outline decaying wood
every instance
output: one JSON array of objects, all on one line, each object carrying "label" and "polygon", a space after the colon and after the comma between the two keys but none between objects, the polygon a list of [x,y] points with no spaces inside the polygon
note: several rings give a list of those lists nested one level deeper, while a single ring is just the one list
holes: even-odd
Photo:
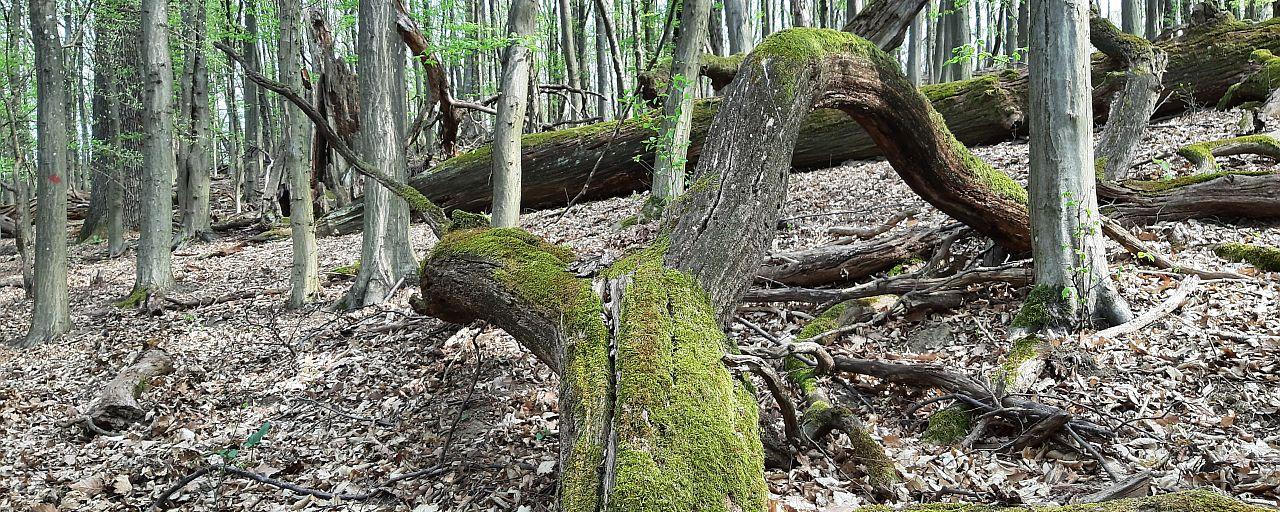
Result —
[{"label": "decaying wood", "polygon": [[138,399],[154,377],[173,372],[173,360],[163,349],[153,348],[144,352],[138,360],[122,369],[113,379],[103,386],[94,404],[85,416],[86,429],[93,433],[98,430],[115,433],[123,432],[131,425],[143,419],[147,411],[139,404]]},{"label": "decaying wood", "polygon": [[1255,175],[1237,174],[1201,176],[1209,180],[1165,188],[1169,183],[1131,181],[1123,185],[1099,181],[1098,193],[1104,214],[1124,224],[1135,225],[1147,225],[1163,221],[1175,221],[1196,218],[1252,218],[1257,219],[1280,218],[1280,196],[1275,191],[1280,189],[1280,174]]},{"label": "decaying wood", "polygon": [[913,228],[900,235],[886,239],[847,245],[830,245],[794,252],[772,255],[759,271],[758,278],[764,282],[796,286],[828,285],[857,280],[887,269],[914,258],[921,258],[935,249],[948,235],[963,228],[958,224],[939,229],[924,227]]},{"label": "decaying wood", "polygon": [[844,288],[825,289],[792,287],[786,288],[759,288],[751,290],[743,299],[748,302],[790,302],[829,303],[888,294],[901,295],[928,288],[934,294],[966,290],[969,286],[1003,281],[1018,287],[1031,283],[1030,261],[1021,261],[995,267],[981,267],[960,272],[953,276],[932,278],[909,275],[896,276]]},{"label": "decaying wood", "polygon": [[1116,338],[1123,335],[1133,333],[1142,329],[1174,311],[1183,305],[1190,296],[1199,286],[1201,279],[1197,276],[1191,276],[1183,281],[1177,291],[1158,306],[1136,317],[1131,321],[1099,331],[1083,342],[1087,345],[1093,346]]},{"label": "decaying wood", "polygon": [[1188,160],[1199,172],[1206,173],[1218,172],[1220,168],[1214,158],[1218,157],[1250,154],[1266,156],[1280,163],[1280,132],[1251,135],[1204,142],[1184,146],[1178,150],[1178,154]]}]

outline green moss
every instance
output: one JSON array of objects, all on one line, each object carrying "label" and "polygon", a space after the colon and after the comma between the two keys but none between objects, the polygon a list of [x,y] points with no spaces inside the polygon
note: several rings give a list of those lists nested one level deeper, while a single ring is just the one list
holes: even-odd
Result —
[{"label": "green moss", "polygon": [[963,407],[953,405],[937,412],[930,416],[926,429],[922,435],[922,439],[931,443],[942,445],[952,445],[964,438],[972,430],[972,414]]},{"label": "green moss", "polygon": [[1259,176],[1272,174],[1272,171],[1222,171],[1218,172],[1203,173],[1160,180],[1132,180],[1125,182],[1125,186],[1149,193],[1159,193],[1185,186],[1206,182],[1229,175]]},{"label": "green moss", "polygon": [[1240,82],[1231,86],[1219,102],[1218,107],[1224,109],[1251,101],[1265,101],[1272,91],[1280,87],[1280,57],[1275,56],[1269,49],[1257,49],[1250,54],[1249,61],[1259,68]]},{"label": "green moss", "polygon": [[114,304],[118,307],[125,309],[131,309],[136,308],[147,300],[151,294],[151,290],[147,288],[136,288],[127,296]]},{"label": "green moss", "polygon": [[1029,293],[1021,309],[1012,322],[1012,327],[1034,331],[1050,325],[1060,313],[1063,299],[1061,289],[1047,285],[1035,285]]},{"label": "green moss", "polygon": [[1014,341],[1010,350],[993,376],[993,381],[1002,382],[1006,386],[1014,386],[1024,373],[1039,373],[1025,371],[1024,365],[1036,361],[1040,361],[1047,350],[1047,344],[1040,338],[1033,336],[1028,336]]},{"label": "green moss", "polygon": [[623,229],[638,225],[640,222],[640,215],[631,215],[626,217],[619,221],[619,228]]},{"label": "green moss", "polygon": [[451,212],[450,216],[451,222],[448,230],[461,230],[483,228],[491,227],[491,218],[487,215],[472,213],[459,209]]},{"label": "green moss", "polygon": [[796,94],[795,85],[800,83],[800,72],[814,65],[821,59],[834,53],[857,54],[887,61],[888,57],[870,42],[849,33],[829,29],[791,28],[774,33],[766,38],[751,52],[745,65],[750,66],[760,65],[769,70],[771,78],[785,85],[784,97],[779,99],[781,104],[789,104]]},{"label": "green moss", "polygon": [[887,275],[891,277],[901,275],[905,273],[907,268],[924,263],[924,260],[920,258],[910,258],[897,264],[889,270]]},{"label": "green moss", "polygon": [[[1215,160],[1213,152],[1217,148],[1225,146],[1249,144],[1260,146],[1274,153],[1280,153],[1280,142],[1268,135],[1260,134],[1208,141],[1184,146],[1178,150],[1178,154],[1198,167],[1207,168],[1213,171],[1218,171],[1219,167]],[[1210,179],[1217,176],[1212,176],[1206,179]]]},{"label": "green moss", "polygon": [[1280,248],[1264,245],[1257,245],[1238,243],[1228,243],[1215,247],[1215,254],[1222,258],[1236,262],[1246,262],[1262,270],[1270,272],[1280,272]]},{"label": "green moss", "polygon": [[359,259],[353,263],[332,268],[329,272],[333,274],[337,274],[349,276],[354,276],[358,274],[361,265]]},{"label": "green moss", "polygon": [[[797,336],[798,339],[808,339],[840,327],[845,314],[848,309],[856,301],[847,301],[831,307],[821,313],[804,327]],[[795,357],[789,356],[784,359],[783,365],[789,379],[802,394],[807,396],[813,394],[817,389],[817,381],[814,368]]]},{"label": "green moss", "polygon": [[763,510],[767,494],[763,473],[763,457],[758,430],[758,412],[754,395],[720,363],[728,342],[710,306],[708,298],[689,275],[663,267],[665,243],[661,242],[614,265],[607,274],[629,278],[621,308],[621,328],[617,335],[615,364],[616,386],[615,429],[617,453],[616,478],[609,509],[623,511],[694,511]]},{"label": "green moss", "polygon": [[140,378],[134,387],[133,392],[133,396],[136,398],[140,397],[149,387],[149,384],[147,378]]},{"label": "green moss", "polygon": [[565,341],[561,374],[562,382],[578,399],[565,401],[574,405],[573,416],[582,430],[571,449],[568,466],[562,469],[562,503],[570,510],[582,510],[596,507],[600,494],[599,466],[603,463],[604,446],[597,440],[605,437],[602,432],[592,430],[605,426],[610,409],[610,369],[608,333],[602,319],[602,303],[587,281],[576,277],[565,269],[574,258],[572,251],[564,247],[553,245],[532,234],[515,228],[453,230],[439,242],[423,266],[441,258],[481,259],[495,263],[494,276],[520,296],[543,310],[548,317],[561,319]]},{"label": "green moss", "polygon": [[1108,161],[1108,157],[1103,156],[1095,159],[1095,176],[1098,181],[1106,181],[1106,165]]},{"label": "green moss", "polygon": [[1244,503],[1210,490],[1193,490],[1169,494],[1103,502],[1099,503],[1036,507],[1028,506],[1003,507],[969,504],[930,504],[914,505],[899,509],[882,505],[860,508],[857,512],[1267,512],[1273,509]]},{"label": "green moss", "polygon": [[[869,483],[876,488],[884,489],[889,485],[898,481],[898,475],[895,465],[892,460],[887,457],[882,446],[871,435],[865,427],[860,426],[859,428],[850,429],[845,433],[849,436],[850,444],[850,454],[866,469]],[[853,414],[852,411],[842,408],[837,409],[843,414]]]}]

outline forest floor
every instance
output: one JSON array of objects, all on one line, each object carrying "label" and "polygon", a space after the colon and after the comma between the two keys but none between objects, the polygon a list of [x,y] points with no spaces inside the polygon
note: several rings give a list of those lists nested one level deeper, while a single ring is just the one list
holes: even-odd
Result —
[{"label": "forest floor", "polygon": [[[343,314],[328,310],[352,281],[338,270],[359,258],[360,234],[320,239],[324,302],[302,311],[282,311],[291,250],[288,240],[246,244],[249,234],[230,234],[210,243],[181,248],[175,255],[176,296],[210,298],[234,291],[261,289],[258,297],[148,317],[112,306],[132,287],[133,258],[104,259],[105,243],[73,246],[70,282],[74,331],[53,343],[22,351],[0,343],[0,510],[138,510],[147,508],[158,493],[203,464],[223,461],[305,487],[348,493],[363,492],[394,476],[425,468],[440,468],[435,475],[395,483],[395,501],[334,503],[225,475],[207,475],[174,496],[179,510],[551,510],[557,473],[556,377],[500,330],[450,326],[414,315],[407,304],[415,286],[411,282],[381,306]],[[1118,431],[1120,437],[1102,448],[1127,472],[1151,471],[1160,491],[1210,485],[1250,501],[1276,505],[1280,490],[1280,277],[1218,259],[1211,250],[1216,243],[1238,241],[1280,244],[1280,226],[1249,222],[1190,221],[1149,226],[1143,237],[1188,265],[1248,273],[1254,280],[1205,282],[1181,309],[1141,331],[1098,346],[1062,346],[1030,393],[1038,400],[1070,409]],[[920,424],[930,409],[905,417],[907,407],[926,396],[860,379],[837,379],[826,384],[846,397],[896,462],[903,477],[888,503],[948,500],[1060,502],[1110,483],[1092,458],[1061,448],[1030,449],[1015,454],[931,444],[921,439]],[[969,302],[956,311],[894,318],[839,339],[837,349],[862,357],[938,363],[973,376],[989,375],[1009,348],[1004,333],[1025,292],[999,285],[975,289]],[[876,226],[900,211],[919,207],[921,214],[882,236],[889,237],[913,224],[940,225],[947,218],[916,197],[883,161],[864,161],[794,176],[787,216],[802,216],[775,243],[778,251],[829,244],[826,228],[837,225]],[[777,510],[848,510],[871,503],[862,475],[837,438],[824,449],[800,454],[794,467],[767,473]],[[619,226],[644,200],[640,195],[527,215],[526,227],[587,256],[611,260],[648,239],[653,226]],[[138,355],[150,339],[174,356],[176,370],[144,391],[149,417],[122,436],[87,438],[67,421],[85,411],[102,384]],[[1201,112],[1158,123],[1144,147],[1148,156],[1168,154],[1179,145],[1230,135],[1237,117],[1230,113]],[[1114,245],[1108,250],[1123,293],[1139,313],[1157,304],[1179,287],[1178,277],[1140,268]],[[15,340],[25,332],[30,306],[17,287],[0,287],[0,341]],[[779,336],[795,335],[810,310],[781,307],[744,309],[743,316]],[[979,155],[1019,179],[1025,178],[1027,146],[1013,142],[974,150]],[[1149,163],[1141,171],[1152,176],[1192,171],[1175,156],[1170,169]],[[413,226],[413,244],[421,258],[434,242],[424,226]],[[1275,170],[1275,161],[1235,158],[1226,167]],[[16,257],[0,257],[0,279],[17,275]],[[1189,243],[1173,252],[1167,239],[1174,230]],[[745,343],[755,334],[735,323],[732,333]],[[247,438],[266,427],[260,445],[245,447]]]}]

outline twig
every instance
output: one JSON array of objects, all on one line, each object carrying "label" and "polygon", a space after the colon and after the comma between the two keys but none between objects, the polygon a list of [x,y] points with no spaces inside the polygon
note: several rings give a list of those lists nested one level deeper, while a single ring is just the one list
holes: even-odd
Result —
[{"label": "twig", "polygon": [[742,371],[749,371],[756,374],[764,381],[775,401],[779,406],[783,419],[785,436],[790,440],[799,440],[798,435],[800,431],[798,415],[795,405],[791,400],[787,388],[783,385],[782,380],[768,363],[756,356],[737,354],[727,354],[722,357],[725,363]]}]

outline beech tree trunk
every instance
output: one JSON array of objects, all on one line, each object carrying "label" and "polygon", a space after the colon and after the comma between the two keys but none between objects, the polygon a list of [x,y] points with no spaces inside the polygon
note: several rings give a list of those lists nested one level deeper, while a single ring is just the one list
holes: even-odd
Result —
[{"label": "beech tree trunk", "polygon": [[1127,322],[1132,316],[1127,304],[1114,288],[1108,268],[1093,173],[1092,104],[1087,76],[1089,72],[1089,6],[1087,0],[1031,0],[1030,95],[1030,194],[1032,247],[1036,288],[1042,291],[1028,299],[1042,302],[1025,306],[1042,308],[1044,314],[1034,320],[1044,328],[1074,332],[1085,326],[1099,324],[1109,326]]},{"label": "beech tree trunk", "polygon": [[146,72],[144,92],[144,124],[146,132],[144,143],[144,175],[139,198],[140,221],[137,260],[137,277],[133,293],[124,303],[135,303],[152,293],[167,291],[173,284],[171,250],[172,229],[173,185],[172,170],[176,168],[176,158],[173,151],[172,104],[173,74],[169,43],[169,9],[166,0],[142,0],[142,52]]},{"label": "beech tree trunk", "polygon": [[[291,104],[285,104],[280,118],[284,127],[281,151],[289,199],[289,219],[292,243],[292,266],[290,274],[290,296],[287,304],[289,308],[301,308],[320,291],[316,236],[311,185],[310,160],[307,156],[309,123],[301,109]],[[279,28],[278,65],[281,81],[292,90],[303,91],[302,40],[303,24],[300,0],[281,0],[277,5]]]},{"label": "beech tree trunk", "polygon": [[192,6],[184,19],[190,24],[187,44],[188,52],[184,57],[190,70],[187,97],[186,110],[180,114],[189,130],[190,139],[186,145],[185,158],[180,163],[184,171],[179,173],[179,178],[184,180],[183,186],[178,188],[186,194],[181,203],[181,229],[179,237],[184,240],[206,240],[212,237],[210,214],[211,172],[213,143],[210,131],[210,107],[208,66],[205,54],[206,23],[207,13],[203,5]]},{"label": "beech tree trunk", "polygon": [[693,107],[699,80],[699,58],[702,42],[707,30],[711,0],[684,0],[680,18],[681,30],[673,58],[670,84],[664,103],[653,178],[653,193],[650,201],[661,207],[683,193],[685,185],[685,173],[693,114]]},{"label": "beech tree trunk", "polygon": [[[357,150],[366,162],[396,180],[404,181],[407,176],[404,141],[405,84],[402,47],[398,36],[396,7],[390,2],[375,0],[361,0],[359,13],[358,68],[357,73],[361,102],[360,109],[360,130],[357,142]],[[355,282],[344,299],[348,308],[356,308],[382,302],[396,285],[413,274],[417,266],[409,244],[409,204],[374,180],[365,179],[364,203],[369,205],[369,215],[365,215],[360,267]],[[488,186],[477,191],[487,197]],[[486,180],[490,162],[486,160]]]},{"label": "beech tree trunk", "polygon": [[69,152],[65,95],[64,51],[58,33],[57,0],[32,0],[28,12],[34,49],[37,98],[37,171],[34,266],[33,313],[31,325],[21,346],[31,346],[45,342],[71,329],[68,298],[67,239],[66,233],[67,221],[68,156]]},{"label": "beech tree trunk", "polygon": [[493,157],[493,225],[500,227],[514,227],[519,225],[521,181],[521,141],[529,92],[530,52],[521,39],[533,33],[538,7],[538,0],[516,0],[512,5],[509,15],[507,34],[513,41],[504,51],[501,85],[502,92],[498,105],[498,113],[495,119],[495,133]]}]

